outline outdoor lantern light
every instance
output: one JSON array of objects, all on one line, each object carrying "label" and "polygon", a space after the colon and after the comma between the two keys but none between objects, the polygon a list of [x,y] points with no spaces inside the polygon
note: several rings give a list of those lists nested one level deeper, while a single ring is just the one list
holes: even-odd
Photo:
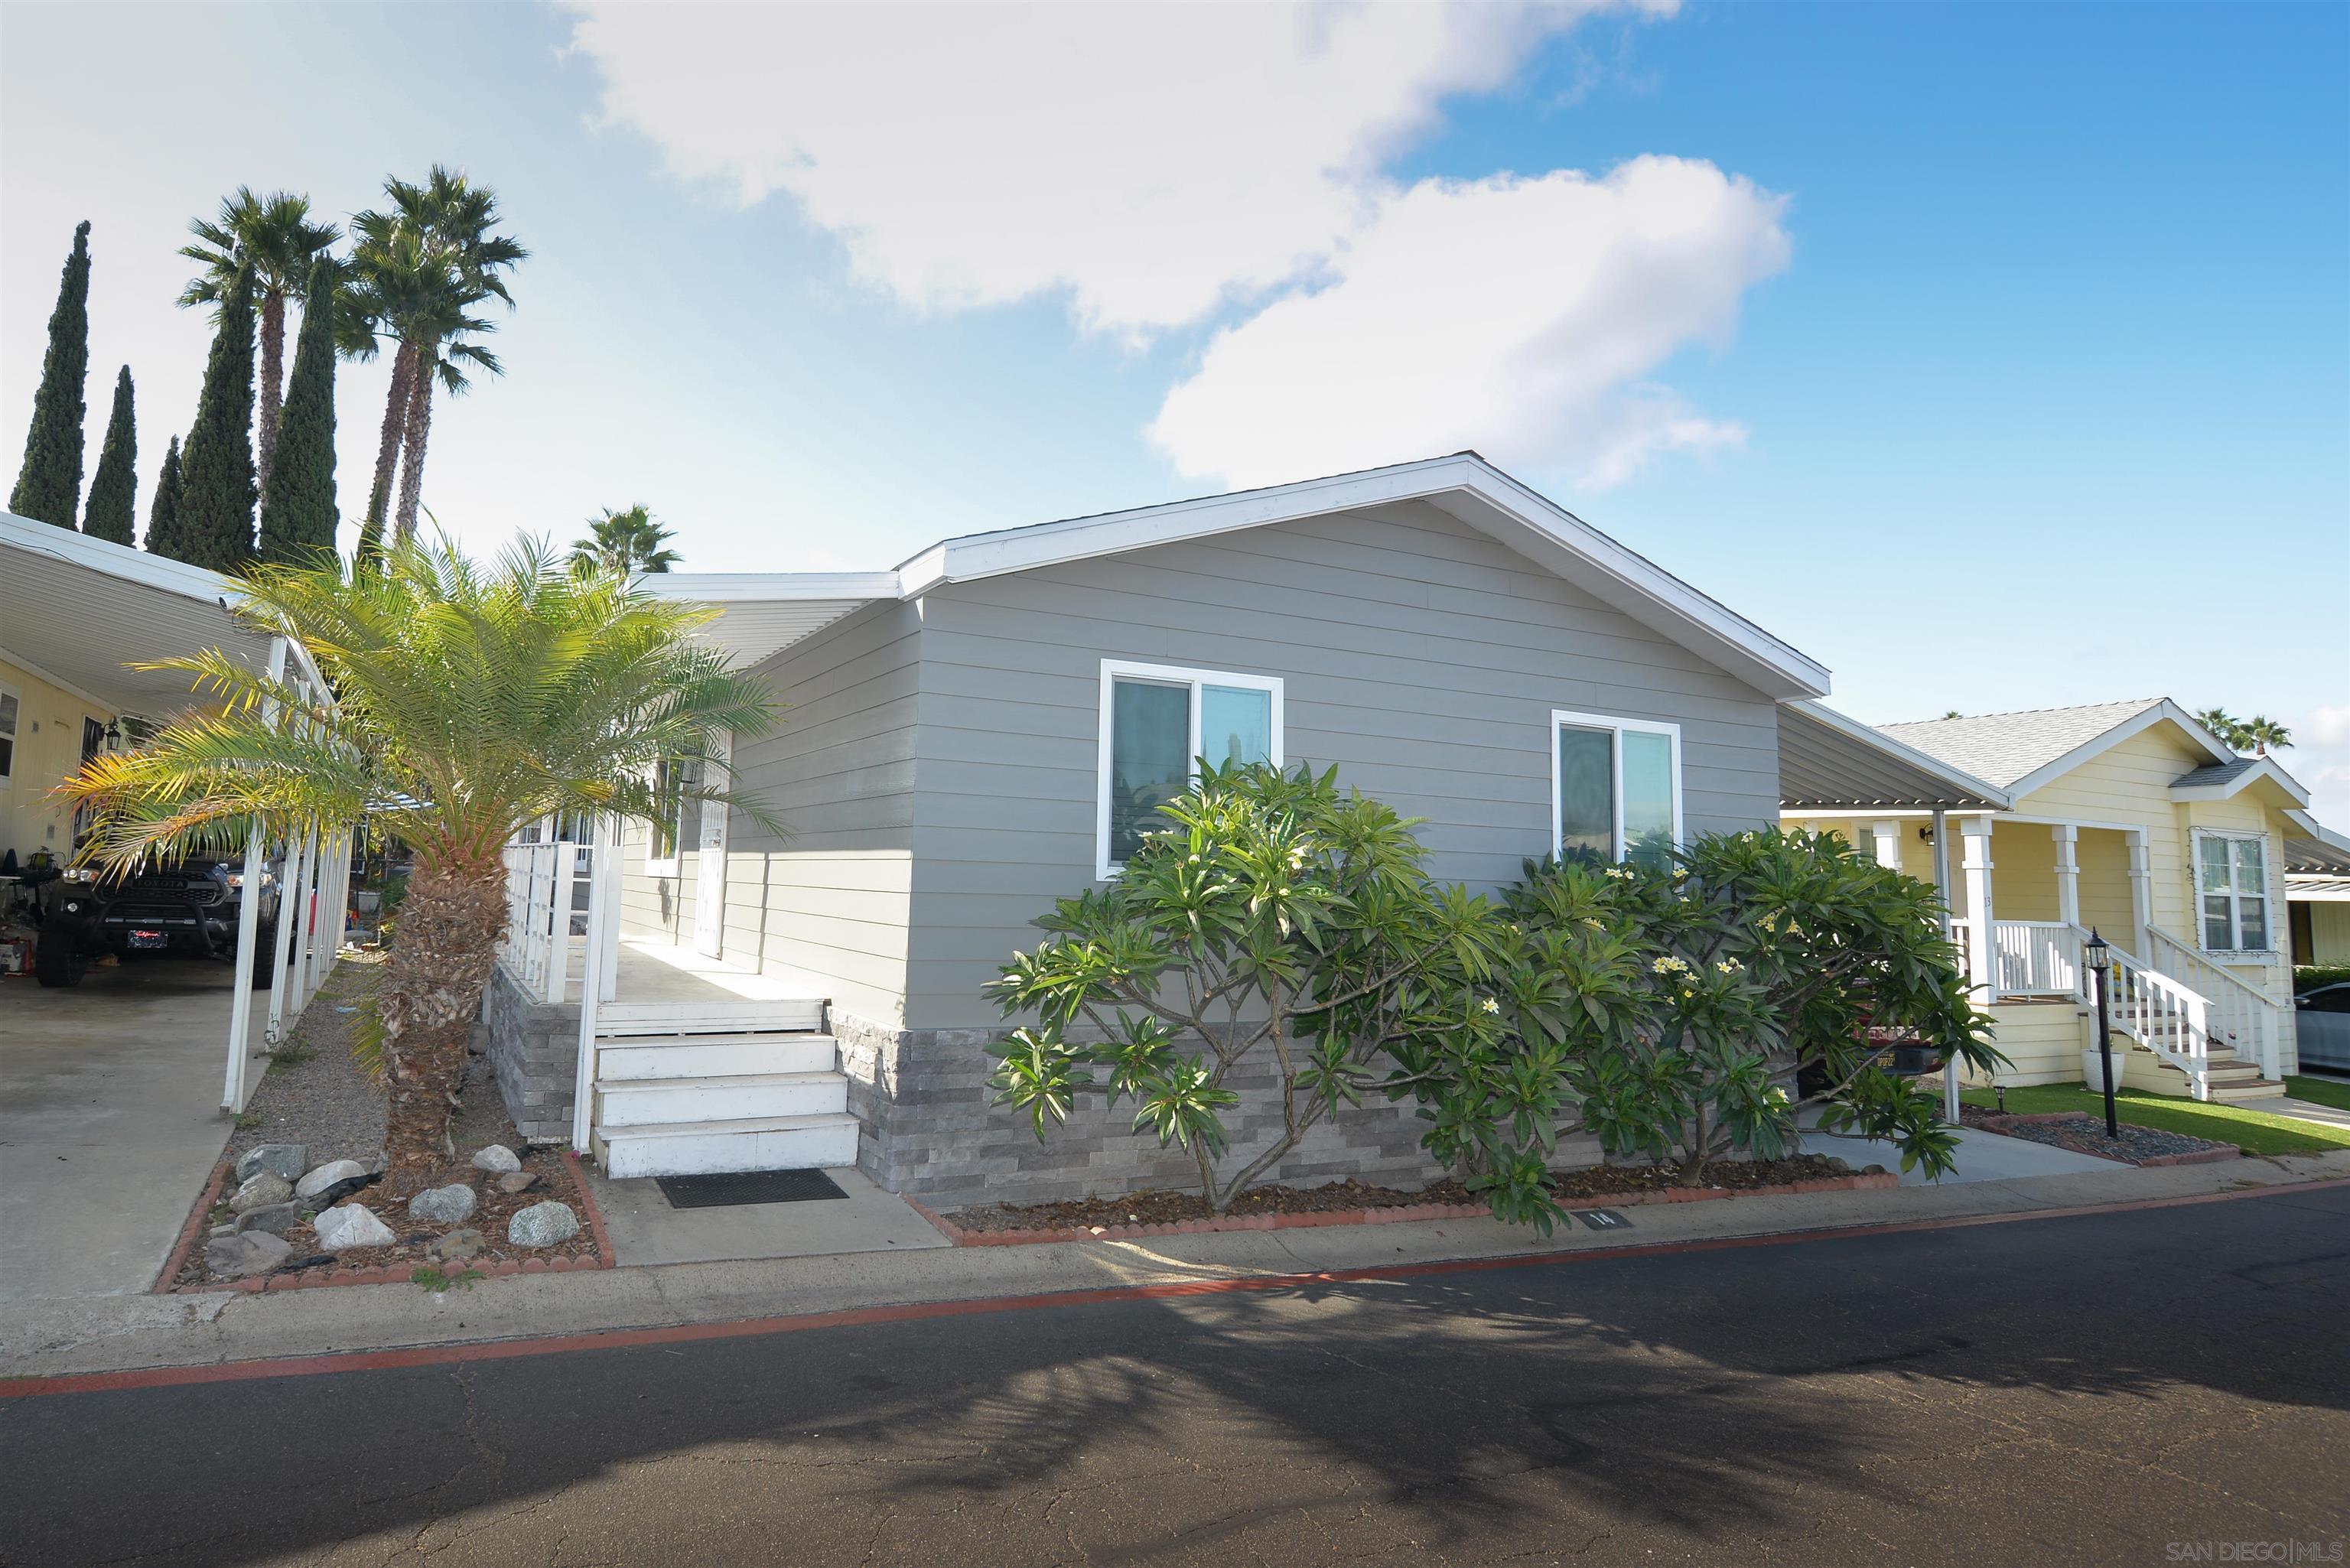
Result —
[{"label": "outdoor lantern light", "polygon": [[2097,1019],[2097,1033],[2107,1137],[2118,1141],[2115,1075],[2112,1052],[2108,994],[2110,946],[2093,927],[2085,955],[2094,975]]}]

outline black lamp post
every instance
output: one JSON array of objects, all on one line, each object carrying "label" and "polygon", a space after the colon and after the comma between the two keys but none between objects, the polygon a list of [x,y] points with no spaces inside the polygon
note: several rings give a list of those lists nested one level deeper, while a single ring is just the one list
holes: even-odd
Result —
[{"label": "black lamp post", "polygon": [[2094,973],[2101,1070],[2106,1131],[2109,1139],[2118,1140],[2118,1132],[2109,1011],[2108,981],[2110,945],[2094,929],[2086,947],[2086,957]]}]

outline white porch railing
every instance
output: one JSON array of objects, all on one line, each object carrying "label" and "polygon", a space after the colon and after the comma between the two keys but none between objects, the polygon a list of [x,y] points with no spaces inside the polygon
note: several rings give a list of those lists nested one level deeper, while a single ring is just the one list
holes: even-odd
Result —
[{"label": "white porch railing", "polygon": [[2172,934],[2159,928],[2149,927],[2152,956],[2164,971],[2177,974],[2210,998],[2211,1030],[2216,1040],[2232,1049],[2240,1056],[2258,1061],[2262,1077],[2275,1081],[2281,1077],[2282,1009],[2263,992]]},{"label": "white porch railing", "polygon": [[[2172,976],[2147,966],[2117,946],[2108,951],[2111,969],[2109,1008],[2112,1027],[2147,1048],[2188,1077],[2191,1096],[2199,1102],[2210,1099],[2211,1003],[2206,996]],[[2084,985],[2083,1002],[2094,1007],[2094,992]]]},{"label": "white porch railing", "polygon": [[590,845],[566,840],[510,844],[504,852],[507,880],[508,926],[499,955],[506,969],[534,999],[553,1006],[563,1003],[575,973],[575,953],[584,957],[584,940],[588,934],[594,849]]}]

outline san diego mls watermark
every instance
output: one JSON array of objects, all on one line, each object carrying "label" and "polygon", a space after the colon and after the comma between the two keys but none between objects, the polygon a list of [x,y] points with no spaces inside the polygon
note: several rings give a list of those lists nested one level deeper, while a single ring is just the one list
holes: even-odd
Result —
[{"label": "san diego mls watermark", "polygon": [[2345,1542],[2339,1539],[2329,1541],[2270,1540],[2169,1542],[2166,1549],[2166,1559],[2172,1563],[2287,1564],[2338,1564],[2344,1562]]}]

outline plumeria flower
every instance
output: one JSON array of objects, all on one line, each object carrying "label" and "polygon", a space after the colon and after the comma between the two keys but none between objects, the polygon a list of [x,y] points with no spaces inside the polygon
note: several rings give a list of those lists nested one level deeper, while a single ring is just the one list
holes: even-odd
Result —
[{"label": "plumeria flower", "polygon": [[1492,998],[1489,997],[1482,1000],[1482,1005],[1483,1012],[1489,1014],[1494,1014],[1499,1012],[1500,1009],[1498,1002]]}]

